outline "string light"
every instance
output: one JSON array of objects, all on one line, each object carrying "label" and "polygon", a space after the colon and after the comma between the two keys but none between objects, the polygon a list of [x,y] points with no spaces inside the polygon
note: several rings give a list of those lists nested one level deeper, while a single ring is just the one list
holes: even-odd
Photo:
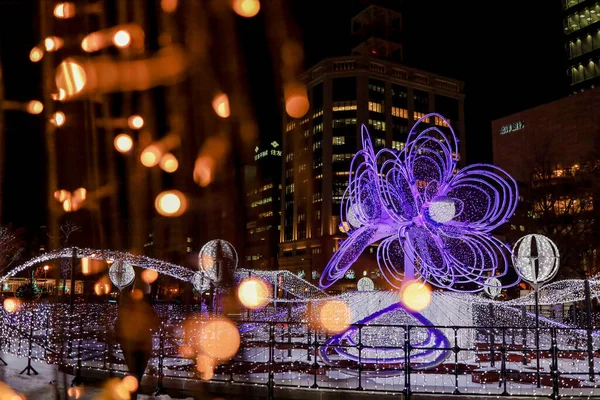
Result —
[{"label": "string light", "polygon": [[110,266],[108,274],[111,282],[120,289],[130,285],[134,281],[135,277],[135,272],[133,268],[129,263],[121,261],[116,261]]},{"label": "string light", "polygon": [[122,134],[117,135],[114,140],[114,146],[116,150],[122,153],[126,153],[130,151],[133,147],[133,140],[130,135],[129,135],[125,133],[120,133]]}]

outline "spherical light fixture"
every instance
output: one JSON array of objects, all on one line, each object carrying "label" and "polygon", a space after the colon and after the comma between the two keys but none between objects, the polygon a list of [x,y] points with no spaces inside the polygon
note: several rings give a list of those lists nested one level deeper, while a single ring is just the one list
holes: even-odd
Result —
[{"label": "spherical light fixture", "polygon": [[232,244],[227,241],[220,239],[215,239],[205,244],[201,249],[199,253],[199,269],[217,286],[228,283],[228,279],[232,279],[234,271],[237,267],[238,259],[237,253]]},{"label": "spherical light fixture", "polygon": [[123,261],[116,261],[110,266],[108,275],[111,281],[120,290],[125,287],[129,285],[134,281],[135,277],[135,271],[131,265]]},{"label": "spherical light fixture", "polygon": [[444,196],[438,196],[430,201],[428,209],[428,214],[430,218],[434,221],[438,223],[445,223],[451,221],[455,217],[456,213],[456,206],[454,200],[448,197]]},{"label": "spherical light fixture", "polygon": [[484,291],[489,297],[493,299],[495,298],[501,293],[502,287],[501,281],[494,277],[490,277],[485,280],[484,285]]},{"label": "spherical light fixture", "polygon": [[512,257],[514,266],[516,271],[521,278],[536,288],[540,285],[549,281],[555,276],[558,271],[560,258],[559,252],[557,246],[548,238],[542,235],[536,234],[531,234],[523,237],[514,244]]},{"label": "spherical light fixture", "polygon": [[360,291],[373,291],[375,287],[374,283],[371,279],[367,277],[363,277],[358,281],[357,286],[357,290]]}]

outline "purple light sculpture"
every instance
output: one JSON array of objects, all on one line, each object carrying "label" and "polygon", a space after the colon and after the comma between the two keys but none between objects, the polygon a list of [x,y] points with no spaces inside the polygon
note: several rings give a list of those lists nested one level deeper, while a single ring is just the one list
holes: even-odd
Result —
[{"label": "purple light sculpture", "polygon": [[[451,290],[476,292],[485,289],[487,277],[506,275],[510,259],[510,248],[490,234],[492,230],[506,222],[516,209],[518,192],[515,180],[503,170],[492,165],[476,164],[457,170],[458,141],[448,121],[439,114],[431,113],[419,119],[410,131],[405,148],[400,153],[385,148],[375,154],[366,126],[361,128],[363,148],[354,157],[351,164],[349,184],[341,203],[341,226],[349,236],[330,260],[320,279],[320,288],[327,288],[340,279],[361,254],[370,245],[380,241],[377,253],[379,267],[386,280],[394,287],[399,288],[404,280],[421,279],[435,286]],[[443,122],[443,128],[427,123],[437,119]]]}]

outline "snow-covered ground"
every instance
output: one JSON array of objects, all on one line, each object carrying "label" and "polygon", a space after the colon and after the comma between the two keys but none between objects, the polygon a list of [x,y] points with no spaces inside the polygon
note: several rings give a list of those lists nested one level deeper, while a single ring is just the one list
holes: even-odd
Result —
[{"label": "snow-covered ground", "polygon": [[[57,366],[39,362],[32,362],[32,366],[40,374],[36,375],[19,374],[27,365],[27,359],[7,354],[0,354],[0,357],[9,364],[6,366],[0,362],[0,380],[8,385],[18,393],[23,393],[28,400],[55,400],[63,397],[56,397],[56,392],[64,393],[64,381],[68,389],[73,378],[73,376],[63,374],[57,371]],[[78,399],[83,400],[92,400],[97,395],[101,393],[101,387],[83,386],[83,395]],[[138,395],[138,400],[148,400],[152,399],[161,400],[171,400],[172,398],[167,395],[157,397],[142,395]]]}]

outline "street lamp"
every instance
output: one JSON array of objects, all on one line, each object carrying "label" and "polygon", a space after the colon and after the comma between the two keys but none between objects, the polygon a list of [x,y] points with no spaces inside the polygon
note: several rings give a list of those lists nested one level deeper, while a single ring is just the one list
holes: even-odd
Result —
[{"label": "street lamp", "polygon": [[44,279],[48,278],[47,277],[47,271],[48,271],[50,267],[48,265],[44,265],[43,269],[44,271]]}]

